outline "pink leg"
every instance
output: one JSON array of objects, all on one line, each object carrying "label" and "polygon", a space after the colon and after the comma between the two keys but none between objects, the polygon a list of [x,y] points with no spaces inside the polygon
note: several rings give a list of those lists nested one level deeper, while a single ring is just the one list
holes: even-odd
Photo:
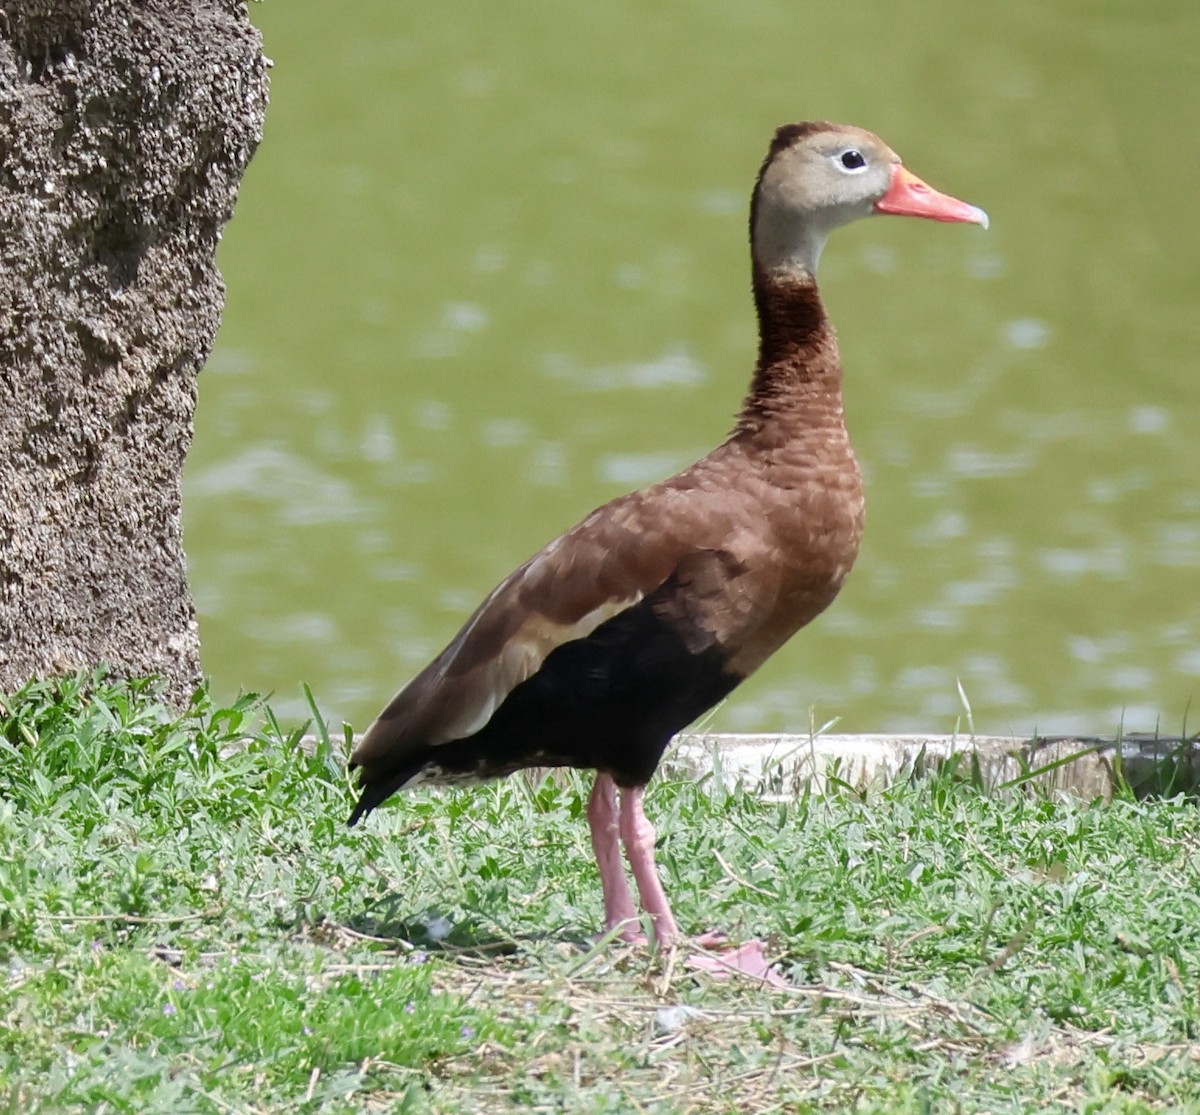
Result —
[{"label": "pink leg", "polygon": [[621,927],[620,937],[633,941],[639,935],[638,918],[622,862],[618,834],[619,828],[616,787],[610,775],[597,773],[587,810],[593,848],[599,870],[603,896],[606,931]]},{"label": "pink leg", "polygon": [[[636,882],[643,910],[652,917],[658,946],[668,947],[679,942],[680,934],[656,870],[654,855],[655,831],[642,808],[643,788],[635,788],[621,792],[618,811],[616,786],[609,775],[597,774],[587,810],[593,846],[601,876],[607,930],[622,926],[621,935],[626,940],[638,940],[637,915],[621,862],[619,841],[623,844]],[[766,959],[764,943],[752,940],[734,949],[724,934],[713,932],[698,938],[695,945],[714,951],[688,956],[686,966],[709,973],[716,979],[742,975],[780,987],[789,986]]]},{"label": "pink leg", "polygon": [[620,835],[638,890],[643,910],[652,917],[657,944],[662,948],[678,941],[679,931],[657,873],[654,856],[655,830],[642,809],[643,787],[635,787],[620,793]]}]

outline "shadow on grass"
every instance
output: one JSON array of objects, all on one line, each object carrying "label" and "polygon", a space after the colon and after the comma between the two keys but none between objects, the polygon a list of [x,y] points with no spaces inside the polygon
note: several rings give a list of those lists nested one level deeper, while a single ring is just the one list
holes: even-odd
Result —
[{"label": "shadow on grass", "polygon": [[456,914],[454,918],[433,907],[415,912],[402,911],[404,896],[396,894],[383,898],[370,909],[348,920],[343,926],[355,934],[388,944],[405,952],[416,950],[453,956],[470,955],[482,958],[515,955],[527,946],[556,941],[583,949],[589,948],[592,942],[551,932],[513,935],[494,923],[484,914]]}]

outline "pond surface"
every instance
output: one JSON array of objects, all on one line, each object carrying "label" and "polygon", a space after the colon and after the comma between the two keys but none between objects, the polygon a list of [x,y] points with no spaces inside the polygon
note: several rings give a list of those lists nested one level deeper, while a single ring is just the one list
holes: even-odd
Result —
[{"label": "pond surface", "polygon": [[196,437],[185,482],[186,537],[207,669],[219,695],[272,690],[280,712],[303,715],[300,681],[308,681],[326,713],[363,727],[397,688],[449,639],[484,593],[532,552],[609,497],[664,476],[721,441],[741,400],[756,350],[745,232],[749,190],[775,125],[807,117],[858,123],[880,133],[930,184],[988,209],[992,229],[876,219],[836,232],[822,260],[821,288],[842,340],[849,426],[868,481],[868,527],[861,558],[840,599],[713,715],[714,730],[805,730],[839,717],[839,731],[949,731],[966,726],[960,680],[979,732],[1181,730],[1200,685],[1200,5],[1187,2],[796,5],[792,0],[602,5],[271,1],[252,7],[276,64],[266,132],[220,254],[229,300],[216,350],[202,378]]}]

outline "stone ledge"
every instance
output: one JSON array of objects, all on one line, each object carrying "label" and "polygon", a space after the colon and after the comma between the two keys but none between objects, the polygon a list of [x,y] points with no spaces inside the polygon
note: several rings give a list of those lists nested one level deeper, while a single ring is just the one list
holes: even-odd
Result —
[{"label": "stone ledge", "polygon": [[990,790],[1016,781],[1068,792],[1086,799],[1111,798],[1123,780],[1138,797],[1179,793],[1200,794],[1200,743],[1197,738],[1128,734],[1122,737],[1060,736],[1029,738],[986,736],[885,735],[700,734],[680,737],[664,759],[662,774],[668,777],[714,777],[728,787],[741,782],[749,791],[780,801],[806,791],[824,793],[833,779],[859,790],[887,785],[907,775],[942,768],[955,761],[960,772]]}]

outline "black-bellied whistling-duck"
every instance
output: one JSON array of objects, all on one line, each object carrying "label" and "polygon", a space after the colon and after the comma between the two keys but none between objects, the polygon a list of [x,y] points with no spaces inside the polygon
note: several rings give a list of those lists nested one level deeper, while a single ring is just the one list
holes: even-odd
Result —
[{"label": "black-bellied whistling-duck", "polygon": [[843,420],[842,375],[836,340],[813,277],[827,236],[836,227],[877,212],[987,225],[984,211],[933,190],[903,167],[898,156],[875,135],[854,127],[811,121],[779,128],[759,174],[750,207],[753,285],[760,335],[758,363],[731,436],[710,454],[667,480],[608,502],[520,566],[485,599],[451,643],[394,698],[359,742],[350,764],[361,769],[361,796],[350,818],[351,825],[397,790],[420,783],[460,783],[499,776],[533,766],[570,766],[597,771],[587,811],[602,886],[606,926],[628,938],[637,936],[637,913],[621,862],[621,843],[659,943],[673,943],[680,935],[654,865],[654,830],[643,812],[643,792],[672,735],[713,706],[834,600],[857,555],[864,518],[863,485]]}]

